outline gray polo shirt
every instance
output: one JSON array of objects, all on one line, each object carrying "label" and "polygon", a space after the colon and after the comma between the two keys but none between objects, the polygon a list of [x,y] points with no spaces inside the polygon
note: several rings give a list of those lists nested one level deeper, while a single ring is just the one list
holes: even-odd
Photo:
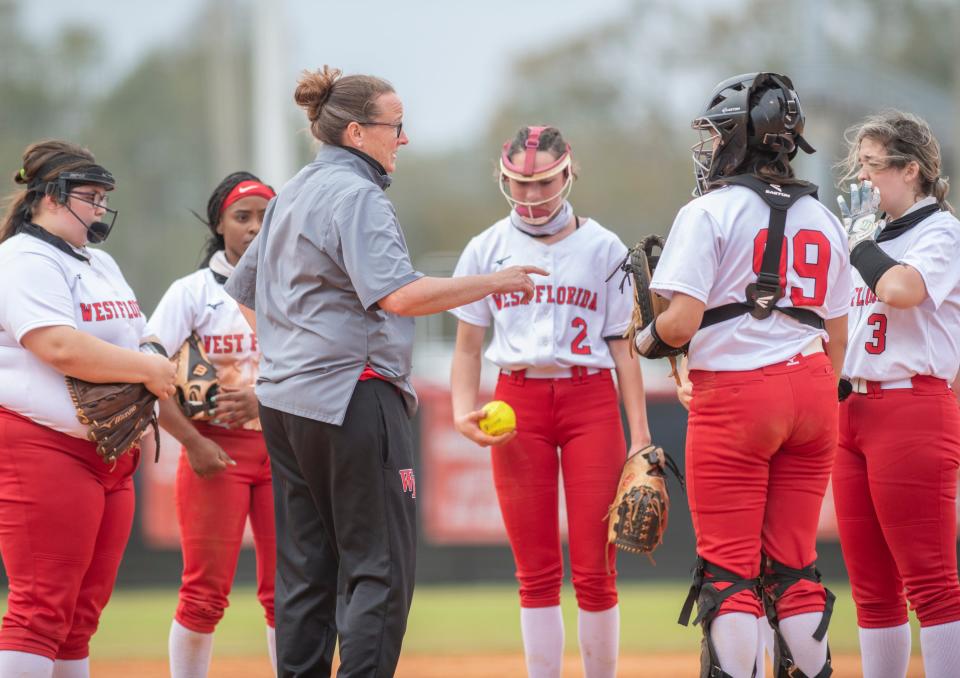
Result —
[{"label": "gray polo shirt", "polygon": [[315,158],[282,188],[268,207],[260,233],[244,254],[226,285],[226,291],[241,304],[256,309],[258,342],[261,354],[256,396],[267,407],[340,426],[360,375],[366,364],[395,384],[403,394],[411,417],[416,409],[416,395],[410,381],[415,320],[381,310],[376,302],[423,275],[414,270],[394,207],[384,193],[391,180],[380,165],[368,157],[340,147],[324,145]]}]

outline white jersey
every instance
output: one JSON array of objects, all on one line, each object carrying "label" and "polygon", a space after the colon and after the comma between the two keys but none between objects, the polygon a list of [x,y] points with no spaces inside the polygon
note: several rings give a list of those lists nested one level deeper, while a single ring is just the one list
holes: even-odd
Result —
[{"label": "white jersey", "polygon": [[[854,289],[850,299],[849,338],[843,373],[845,377],[880,381],[901,380],[917,375],[933,376],[952,382],[960,366],[960,222],[947,211],[931,215],[895,239],[879,243],[879,247],[894,259],[917,270],[925,282],[928,296],[920,305],[907,309],[896,309],[877,299],[858,273],[854,272]],[[933,198],[916,203],[911,210],[933,203]]]},{"label": "white jersey", "polygon": [[[708,309],[746,300],[746,286],[756,281],[766,240],[771,208],[752,189],[735,185],[716,189],[688,203],[676,217],[652,280],[652,288],[669,299],[677,291],[703,301]],[[851,271],[845,230],[837,218],[815,198],[808,196],[800,198],[787,212],[784,241],[785,255],[781,259],[781,282],[785,276],[785,293],[777,306],[808,309],[826,320],[846,315],[851,289]],[[827,333],[775,311],[767,318],[760,321],[748,313],[697,331],[690,343],[689,368],[716,371],[750,370],[784,361],[801,352],[817,336],[827,339]]]},{"label": "white jersey", "polygon": [[454,276],[491,273],[513,265],[533,265],[548,271],[550,276],[531,275],[536,286],[533,298],[526,304],[521,303],[521,293],[497,294],[450,311],[460,320],[478,326],[494,325],[494,335],[484,356],[503,369],[544,369],[573,367],[614,368],[614,363],[605,340],[621,337],[629,323],[632,311],[631,286],[619,289],[622,273],[608,278],[624,259],[627,249],[616,235],[589,218],[565,239],[547,244],[518,230],[506,217],[472,239],[460,257]]},{"label": "white jersey", "polygon": [[[225,292],[223,283],[217,282],[210,268],[203,268],[173,282],[162,298],[147,325],[148,332],[157,336],[171,357],[177,352],[192,332],[196,331],[202,340],[207,356],[216,369],[218,382],[232,386],[254,386],[258,375],[259,353],[256,336],[240,312],[237,302]],[[259,423],[255,420],[245,423],[244,428],[259,430]]]},{"label": "white jersey", "polygon": [[123,348],[137,350],[144,333],[145,322],[135,296],[112,257],[103,251],[86,248],[78,251],[89,257],[89,263],[77,259],[54,246],[31,235],[21,233],[0,244],[0,385],[0,405],[42,425],[78,438],[86,438],[88,427],[79,422],[67,389],[64,376],[22,346],[20,342],[26,333],[39,328],[57,326],[71,327]]}]

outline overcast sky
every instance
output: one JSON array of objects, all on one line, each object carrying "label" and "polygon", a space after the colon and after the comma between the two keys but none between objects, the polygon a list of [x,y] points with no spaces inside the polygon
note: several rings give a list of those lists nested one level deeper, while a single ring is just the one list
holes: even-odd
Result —
[{"label": "overcast sky", "polygon": [[[297,72],[328,63],[349,72],[365,72],[388,78],[395,86],[406,104],[406,124],[417,142],[437,146],[449,145],[485,121],[509,77],[508,66],[512,58],[539,47],[562,43],[584,28],[622,14],[631,0],[561,0],[391,0],[270,0],[282,12],[290,47],[286,61],[291,94]],[[89,25],[100,31],[107,54],[104,74],[111,79],[124,74],[146,50],[159,44],[178,44],[206,0],[164,0],[160,3],[137,0],[98,0],[81,4],[60,0],[33,0],[21,3],[21,15],[27,31],[38,40],[49,40],[68,22]]]}]

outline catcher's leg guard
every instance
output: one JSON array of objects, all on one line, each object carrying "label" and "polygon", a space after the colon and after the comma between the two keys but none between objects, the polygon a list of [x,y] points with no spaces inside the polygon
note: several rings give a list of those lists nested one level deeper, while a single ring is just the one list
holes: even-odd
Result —
[{"label": "catcher's leg guard", "polygon": [[[831,654],[828,646],[825,664],[815,676],[808,676],[797,668],[789,647],[779,627],[779,616],[776,609],[776,603],[788,589],[802,579],[821,584],[821,574],[814,564],[802,569],[793,569],[766,556],[764,560],[765,565],[761,574],[762,598],[767,618],[774,632],[774,643],[773,662],[775,678],[829,678],[832,674]],[[832,612],[836,596],[824,586],[826,599],[821,621],[813,635],[814,640],[821,641],[825,636]]]},{"label": "catcher's leg guard", "polygon": [[[694,624],[702,624],[703,638],[701,644],[701,669],[700,678],[732,678],[721,667],[711,635],[711,625],[717,615],[724,600],[741,591],[753,590],[759,598],[760,579],[745,579],[730,571],[708,562],[699,556],[694,570],[693,581],[677,622],[685,626],[689,624],[693,603],[697,602],[697,614],[693,621]],[[731,585],[721,590],[714,585],[718,583],[728,583]],[[755,677],[758,669],[755,665],[753,674]]]}]

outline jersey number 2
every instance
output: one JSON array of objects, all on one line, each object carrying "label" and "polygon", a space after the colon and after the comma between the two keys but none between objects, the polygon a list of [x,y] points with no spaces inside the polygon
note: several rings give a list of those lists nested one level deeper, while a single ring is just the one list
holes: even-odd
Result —
[{"label": "jersey number 2", "polygon": [[874,355],[883,353],[885,349],[886,334],[887,326],[887,318],[885,314],[875,313],[869,316],[866,323],[873,328],[872,340],[865,342],[865,350],[869,353]]},{"label": "jersey number 2", "polygon": [[572,354],[579,355],[591,355],[591,349],[590,344],[583,344],[587,337],[587,321],[580,317],[575,317],[571,323],[572,327],[580,330],[571,343],[570,349]]},{"label": "jersey number 2", "polygon": [[[793,268],[799,277],[813,280],[812,296],[806,296],[802,287],[791,286],[789,292],[792,305],[796,307],[803,306],[822,306],[825,300],[831,253],[830,244],[826,236],[822,232],[813,230],[800,230],[792,237]],[[767,229],[760,230],[754,240],[753,267],[754,273],[759,273],[767,240]],[[783,239],[779,272],[781,285],[786,287],[787,253],[787,240]]]}]

